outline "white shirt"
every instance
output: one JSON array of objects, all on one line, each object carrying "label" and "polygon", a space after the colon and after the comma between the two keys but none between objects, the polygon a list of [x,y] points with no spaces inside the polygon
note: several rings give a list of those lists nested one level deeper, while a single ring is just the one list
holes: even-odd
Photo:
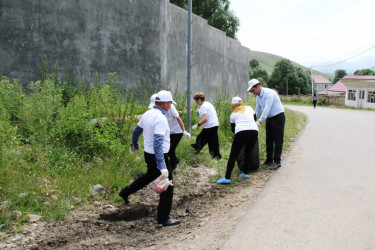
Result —
[{"label": "white shirt", "polygon": [[205,113],[206,115],[207,113],[208,119],[204,124],[204,128],[209,128],[217,126],[219,126],[219,123],[216,111],[213,105],[210,103],[206,101],[204,101],[199,110],[199,115],[201,119]]},{"label": "white shirt", "polygon": [[235,123],[235,134],[241,131],[248,130],[254,130],[258,131],[258,127],[254,119],[254,110],[249,106],[244,106],[245,109],[244,112],[233,112],[230,117],[230,123]]},{"label": "white shirt", "polygon": [[154,134],[159,134],[164,136],[163,145],[163,153],[168,153],[170,146],[170,131],[167,119],[164,115],[159,109],[154,108],[149,110],[143,114],[141,119],[137,125],[143,129],[144,145],[144,151],[150,154],[155,154],[154,149]]},{"label": "white shirt", "polygon": [[168,112],[167,118],[170,129],[170,134],[176,134],[181,133],[183,132],[181,128],[179,123],[178,123],[177,119],[179,116],[179,114],[177,110],[174,105],[175,104],[171,104],[171,107]]}]

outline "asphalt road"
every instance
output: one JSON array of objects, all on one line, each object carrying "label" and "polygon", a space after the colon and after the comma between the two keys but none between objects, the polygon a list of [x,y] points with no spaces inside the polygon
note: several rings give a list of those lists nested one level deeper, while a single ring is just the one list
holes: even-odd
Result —
[{"label": "asphalt road", "polygon": [[371,111],[323,108],[319,107],[315,109],[304,106],[287,106],[289,109],[305,113],[309,119],[305,129],[287,154],[281,167],[268,183],[257,200],[249,206],[246,214],[231,233],[221,249],[375,249],[375,112]]}]

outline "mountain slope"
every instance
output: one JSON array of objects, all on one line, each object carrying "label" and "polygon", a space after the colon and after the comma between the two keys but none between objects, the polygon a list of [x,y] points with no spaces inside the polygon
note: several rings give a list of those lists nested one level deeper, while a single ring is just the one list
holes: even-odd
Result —
[{"label": "mountain slope", "polygon": [[[287,58],[264,52],[254,51],[250,51],[250,60],[255,59],[259,62],[260,66],[261,66],[270,74],[272,73],[274,66],[276,62],[282,59],[287,59]],[[313,74],[326,76],[327,79],[332,78],[332,75],[327,74],[319,72],[320,71],[313,70]],[[301,65],[290,60],[293,65],[297,67],[301,67],[302,69],[307,70],[310,72],[310,68]]]}]

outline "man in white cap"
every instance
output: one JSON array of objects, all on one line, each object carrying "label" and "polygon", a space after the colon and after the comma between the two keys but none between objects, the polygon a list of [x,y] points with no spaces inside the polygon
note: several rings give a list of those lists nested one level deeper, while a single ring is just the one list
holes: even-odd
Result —
[{"label": "man in white cap", "polygon": [[[165,116],[173,103],[174,103],[171,93],[169,91],[161,90],[155,98],[155,106],[151,109],[145,112],[135,128],[133,128],[131,150],[134,154],[138,151],[139,147],[138,141],[141,134],[143,133],[144,141],[144,156],[147,167],[147,172],[141,175],[128,186],[119,191],[119,195],[123,198],[127,205],[129,202],[128,197],[142,188],[146,186],[160,176],[161,179],[168,178],[172,180],[172,173],[167,155],[170,147],[170,131],[167,119]],[[157,221],[164,226],[171,226],[179,224],[181,220],[169,218],[169,215],[171,210],[173,195],[173,186],[170,184],[166,190],[160,194],[159,204],[157,211]]]},{"label": "man in white cap", "polygon": [[[187,132],[186,132],[184,124],[174,104],[172,104],[170,109],[168,111],[167,118],[170,129],[170,149],[168,153],[168,155],[171,167],[172,170],[176,169],[177,166],[179,162],[178,156],[177,158],[176,154],[176,149],[183,135],[188,139],[190,139],[191,135]],[[150,99],[150,101],[149,108],[153,108],[155,105],[155,99],[157,95],[158,94],[153,94]]]},{"label": "man in white cap", "polygon": [[[278,95],[274,90],[261,86],[260,82],[256,79],[251,79],[248,83],[248,87],[247,91],[249,91],[257,96],[256,107],[255,109],[256,117],[259,118],[257,122],[258,128],[266,120],[266,153],[267,151],[266,161],[262,164],[267,165],[273,164],[270,167],[271,170],[275,170],[281,167],[281,156],[283,145],[284,130],[285,124],[285,119],[284,108]],[[262,109],[263,111],[260,117],[259,116]]]}]

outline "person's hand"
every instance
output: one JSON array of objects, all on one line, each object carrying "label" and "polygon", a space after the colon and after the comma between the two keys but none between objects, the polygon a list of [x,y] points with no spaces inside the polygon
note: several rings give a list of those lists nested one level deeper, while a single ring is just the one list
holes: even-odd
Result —
[{"label": "person's hand", "polygon": [[185,138],[190,139],[191,137],[191,136],[188,132],[184,131],[183,132],[183,136],[184,134]]},{"label": "person's hand", "polygon": [[258,120],[256,123],[259,128],[261,124]]},{"label": "person's hand", "polygon": [[161,174],[161,179],[160,177],[161,180],[167,178],[168,178],[169,173],[167,169],[164,169],[160,170]]},{"label": "person's hand", "polygon": [[198,128],[198,124],[194,124],[196,125],[192,126],[192,130],[196,130]]},{"label": "person's hand", "polygon": [[134,154],[138,152],[139,148],[139,144],[133,145],[135,144],[131,144],[129,151],[131,154]]}]

